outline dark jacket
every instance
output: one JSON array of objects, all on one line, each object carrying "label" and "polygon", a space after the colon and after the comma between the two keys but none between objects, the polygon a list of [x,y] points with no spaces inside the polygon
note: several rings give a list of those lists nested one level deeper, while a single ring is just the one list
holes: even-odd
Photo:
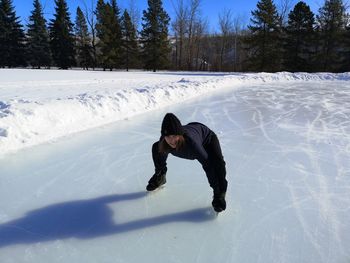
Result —
[{"label": "dark jacket", "polygon": [[173,155],[181,158],[193,160],[196,159],[202,164],[203,168],[208,168],[209,164],[208,154],[204,147],[209,144],[211,140],[211,137],[216,134],[203,124],[196,122],[192,122],[183,126],[184,132],[185,143],[183,147],[179,150],[171,149],[170,152]]},{"label": "dark jacket", "polygon": [[[216,134],[205,125],[197,122],[193,122],[183,126],[185,143],[178,150],[170,148],[169,153],[173,155],[181,158],[193,160],[196,159],[201,163],[211,186],[214,190],[214,193],[222,193],[226,192],[227,186],[225,163],[221,150],[221,148]],[[166,162],[168,153],[164,152],[159,152],[159,142],[155,142],[152,148],[153,159],[156,169],[156,171],[165,169],[166,173]],[[164,136],[161,136],[160,141],[164,143]]]}]

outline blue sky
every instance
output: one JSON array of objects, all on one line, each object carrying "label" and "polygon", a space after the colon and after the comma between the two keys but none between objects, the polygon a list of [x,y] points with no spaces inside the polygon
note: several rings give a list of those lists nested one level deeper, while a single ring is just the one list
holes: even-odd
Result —
[{"label": "blue sky", "polygon": [[[202,15],[208,19],[211,31],[217,29],[218,19],[218,14],[225,9],[230,10],[236,16],[240,16],[242,21],[245,23],[249,23],[250,14],[252,10],[256,9],[257,0],[201,0],[201,9]],[[18,17],[20,15],[23,25],[27,23],[30,12],[33,8],[33,0],[12,0]],[[79,5],[83,10],[84,3],[90,3],[95,0],[67,0],[72,21],[74,22],[76,13],[76,9]],[[54,0],[41,0],[41,2],[44,7],[44,11],[47,19],[52,18],[54,11]],[[163,4],[170,17],[174,17],[174,7],[173,5],[177,3],[177,0],[163,0]],[[317,12],[318,8],[323,5],[323,0],[304,0],[311,8],[313,12]],[[137,5],[141,12],[147,8],[147,0],[136,0]],[[130,0],[116,0],[119,7],[123,9],[128,7]],[[281,0],[275,0],[275,4],[279,4]],[[293,0],[295,4],[299,0]]]}]

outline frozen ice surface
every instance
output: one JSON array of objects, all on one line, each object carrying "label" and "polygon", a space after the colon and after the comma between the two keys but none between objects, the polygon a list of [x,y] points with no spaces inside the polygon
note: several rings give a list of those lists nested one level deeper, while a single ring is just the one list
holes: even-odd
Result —
[{"label": "frozen ice surface", "polygon": [[[323,82],[301,82],[252,84],[235,90],[226,90],[140,115],[52,142],[23,150],[0,159],[0,258],[1,263],[18,262],[230,262],[350,262],[350,224],[350,86],[347,81]],[[228,209],[215,218],[210,207],[212,194],[203,171],[198,162],[169,157],[166,187],[155,193],[145,193],[145,186],[153,171],[150,146],[159,136],[162,117],[169,111],[174,112],[183,122],[198,121],[205,123],[218,134],[226,161],[229,186],[227,197]]]}]

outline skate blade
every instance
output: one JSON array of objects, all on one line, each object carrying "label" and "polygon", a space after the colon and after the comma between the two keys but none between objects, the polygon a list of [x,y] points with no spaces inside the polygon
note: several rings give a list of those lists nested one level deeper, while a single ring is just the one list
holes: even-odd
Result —
[{"label": "skate blade", "polygon": [[209,218],[210,218],[214,219],[217,218],[219,213],[215,211],[212,207],[210,209],[209,206],[205,213],[207,214],[205,215]]},{"label": "skate blade", "polygon": [[147,193],[151,194],[156,193],[166,187],[164,186],[166,185],[162,185],[152,191],[147,191]]}]

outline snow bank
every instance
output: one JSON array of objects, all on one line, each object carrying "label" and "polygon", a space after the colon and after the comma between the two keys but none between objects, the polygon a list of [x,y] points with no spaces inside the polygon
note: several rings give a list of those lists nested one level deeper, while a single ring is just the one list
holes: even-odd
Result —
[{"label": "snow bank", "polygon": [[124,119],[149,111],[154,110],[200,96],[224,88],[232,88],[265,82],[286,81],[348,81],[350,77],[349,73],[338,74],[322,73],[315,74],[282,72],[274,74],[269,73],[249,74],[198,73],[188,72],[162,72],[158,73],[140,72],[117,72],[34,70],[4,70],[0,71],[0,144],[1,154],[6,154],[27,147],[50,141],[61,137]]}]

